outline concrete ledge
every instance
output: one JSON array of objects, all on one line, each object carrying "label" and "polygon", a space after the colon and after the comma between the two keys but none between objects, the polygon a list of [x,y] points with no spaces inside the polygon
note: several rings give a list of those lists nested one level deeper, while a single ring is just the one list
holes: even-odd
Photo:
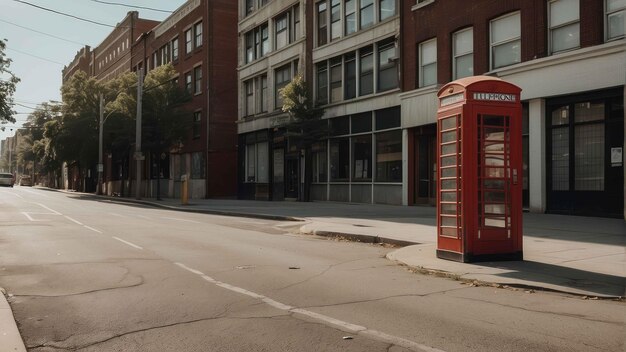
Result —
[{"label": "concrete ledge", "polygon": [[4,294],[6,292],[0,287],[0,350],[4,352],[26,352],[25,346],[18,329],[11,309]]},{"label": "concrete ledge", "polygon": [[333,238],[340,238],[356,242],[368,243],[377,244],[385,244],[392,245],[398,247],[404,247],[419,244],[419,243],[383,237],[375,235],[358,234],[342,232],[310,229],[310,225],[306,225],[300,228],[300,233]]}]

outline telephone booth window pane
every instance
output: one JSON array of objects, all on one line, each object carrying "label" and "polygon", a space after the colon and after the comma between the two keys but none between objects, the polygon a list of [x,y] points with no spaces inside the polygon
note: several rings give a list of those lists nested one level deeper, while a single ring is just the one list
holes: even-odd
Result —
[{"label": "telephone booth window pane", "polygon": [[494,167],[487,167],[484,169],[485,177],[498,178],[503,178],[505,175],[504,168]]},{"label": "telephone booth window pane", "polygon": [[502,155],[493,155],[489,154],[485,156],[484,163],[485,166],[504,166],[504,156]]},{"label": "telephone booth window pane", "polygon": [[456,215],[457,213],[457,204],[442,204],[441,207],[441,213],[443,214],[452,215]]},{"label": "telephone booth window pane", "polygon": [[488,227],[506,228],[506,223],[504,218],[485,218],[485,226]]},{"label": "telephone booth window pane", "polygon": [[[457,217],[443,216],[441,218],[441,225],[444,226],[449,226],[456,227],[457,225]],[[456,232],[456,229],[455,230]]]},{"label": "telephone booth window pane", "polygon": [[483,181],[483,186],[485,189],[494,190],[504,190],[505,186],[505,181],[501,180],[490,180],[488,179]]},{"label": "telephone booth window pane", "polygon": [[485,204],[484,209],[484,213],[487,215],[492,215],[490,214],[497,215],[505,215],[506,213],[506,205],[502,204]]},{"label": "telephone booth window pane", "polygon": [[457,117],[456,116],[447,118],[441,120],[441,128],[442,130],[446,130],[457,127]]},{"label": "telephone booth window pane", "polygon": [[484,191],[484,201],[487,202],[504,202],[505,200],[505,193],[503,192],[490,191],[486,191],[485,193]]},{"label": "telephone booth window pane", "polygon": [[441,230],[441,234],[442,236],[451,237],[457,237],[457,229],[455,228],[442,228]]},{"label": "telephone booth window pane", "polygon": [[565,191],[569,190],[569,128],[564,128],[552,129],[552,190],[557,191]]},{"label": "telephone booth window pane", "polygon": [[442,134],[442,143],[452,142],[457,140],[457,134],[456,130],[452,130],[454,131],[444,132]]},{"label": "telephone booth window pane", "polygon": [[453,154],[457,152],[457,144],[455,143],[450,143],[452,144],[448,144],[442,145],[441,155]]},{"label": "telephone booth window pane", "polygon": [[441,182],[441,186],[442,190],[453,190],[457,189],[457,183],[456,179],[451,179],[453,180],[442,180]]},{"label": "telephone booth window pane", "polygon": [[457,196],[456,191],[452,192],[442,192],[441,195],[441,201],[444,202],[456,202],[457,200]]},{"label": "telephone booth window pane", "polygon": [[457,156],[455,155],[451,156],[441,158],[441,165],[442,167],[449,166],[457,165]]},{"label": "telephone booth window pane", "polygon": [[457,169],[456,167],[453,167],[449,168],[442,168],[441,171],[441,176],[442,178],[449,177],[456,177],[457,175]]}]

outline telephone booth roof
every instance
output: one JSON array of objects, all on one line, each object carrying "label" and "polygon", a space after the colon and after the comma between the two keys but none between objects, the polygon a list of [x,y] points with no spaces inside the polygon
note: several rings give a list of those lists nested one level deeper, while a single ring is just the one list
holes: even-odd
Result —
[{"label": "telephone booth roof", "polygon": [[471,96],[467,93],[472,92],[495,93],[500,93],[513,94],[517,95],[517,102],[519,102],[519,96],[521,92],[521,88],[513,84],[496,77],[481,75],[483,76],[473,76],[460,79],[446,84],[438,91],[438,97],[443,98],[447,96],[454,95],[461,93],[466,93],[465,99],[470,100]]}]

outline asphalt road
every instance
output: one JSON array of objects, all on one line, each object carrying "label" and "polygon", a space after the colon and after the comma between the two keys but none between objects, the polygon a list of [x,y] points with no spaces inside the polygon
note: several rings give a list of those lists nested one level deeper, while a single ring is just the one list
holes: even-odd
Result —
[{"label": "asphalt road", "polygon": [[26,187],[0,188],[0,286],[6,289],[19,328],[29,351],[443,351],[624,351],[626,306],[623,302],[584,300],[575,296],[485,287],[472,287],[450,279],[417,274],[383,258],[390,249],[374,245],[337,241],[297,234],[295,223],[186,213],[96,200],[90,197]]}]

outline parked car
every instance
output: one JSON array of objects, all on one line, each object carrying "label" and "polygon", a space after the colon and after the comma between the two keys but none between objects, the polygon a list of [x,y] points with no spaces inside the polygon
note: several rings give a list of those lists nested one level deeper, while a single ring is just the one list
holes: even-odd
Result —
[{"label": "parked car", "polygon": [[0,173],[0,186],[2,186],[13,187],[14,183],[14,178],[12,174],[10,173]]},{"label": "parked car", "polygon": [[27,175],[24,175],[20,177],[19,186],[32,186],[32,182],[31,177]]}]

